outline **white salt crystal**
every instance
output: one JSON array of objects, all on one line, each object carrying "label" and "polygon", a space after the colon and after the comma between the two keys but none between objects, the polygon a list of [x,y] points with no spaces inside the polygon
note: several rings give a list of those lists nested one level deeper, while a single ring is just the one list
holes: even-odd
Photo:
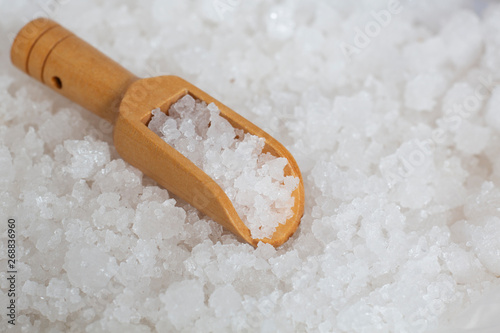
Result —
[{"label": "white salt crystal", "polygon": [[[443,98],[443,103],[442,107],[446,115],[451,113],[456,116],[457,115],[464,119],[469,117],[479,110],[482,104],[483,99],[479,100],[474,94],[474,88],[470,84],[463,82],[458,82],[453,85],[445,94]],[[477,99],[477,103],[474,103],[476,99]],[[466,102],[469,102],[467,105]],[[470,107],[468,104],[470,103]]]},{"label": "white salt crystal", "polygon": [[267,260],[268,259],[272,257],[276,252],[275,248],[271,245],[267,243],[259,242],[256,250],[255,251],[256,256],[261,257]]},{"label": "white salt crystal", "polygon": [[115,208],[119,207],[120,194],[116,193],[104,193],[99,195],[97,199],[97,203],[104,207]]},{"label": "white salt crystal", "polygon": [[11,181],[15,176],[15,169],[13,168],[12,157],[7,147],[1,146],[0,147],[0,183],[7,183]]},{"label": "white salt crystal", "polygon": [[[78,133],[89,126],[88,122],[82,119],[82,114],[77,111],[78,110],[64,108],[60,110],[43,121],[40,126],[39,133],[40,136],[49,149],[53,149],[55,145],[59,144],[65,140],[71,139],[75,139],[75,133]],[[60,125],[64,123],[64,127]]]},{"label": "white salt crystal", "polygon": [[30,295],[36,295],[38,290],[40,290],[38,283],[35,283],[37,282],[31,280],[27,280],[23,285],[22,287],[22,291],[27,294]]},{"label": "white salt crystal", "polygon": [[163,122],[160,129],[161,135],[162,133],[164,137],[167,142],[172,142],[172,141],[177,139],[181,136],[181,132],[177,129],[177,124],[175,120],[170,118],[167,118],[164,123]]},{"label": "white salt crystal", "polygon": [[[138,170],[126,164],[123,160],[119,159],[120,160],[114,160],[106,164],[94,177],[94,186],[103,192],[120,192],[121,198],[126,201],[136,197],[142,190],[142,186],[141,181],[142,177],[142,173]],[[119,191],[117,190],[123,187],[128,189],[124,192]]]},{"label": "white salt crystal", "polygon": [[232,285],[227,285],[216,289],[212,294],[209,300],[209,304],[215,311],[216,316],[222,316],[228,314],[233,314],[237,312],[241,309],[242,298],[240,294],[236,291]]},{"label": "white salt crystal", "polygon": [[293,17],[293,8],[278,5],[272,7],[267,14],[266,21],[266,25],[268,34],[273,38],[280,39],[287,39],[292,35],[294,30],[295,24]]},{"label": "white salt crystal", "polygon": [[104,143],[89,139],[85,140],[68,140],[64,142],[64,147],[71,155],[71,164],[64,169],[71,174],[73,178],[88,178],[102,166],[109,162],[110,158],[109,147]]},{"label": "white salt crystal", "polygon": [[181,231],[186,218],[186,212],[179,207],[175,207],[175,202],[172,200],[167,200],[163,203],[153,202],[142,203],[138,205],[134,224],[132,228],[135,233],[140,237],[144,239],[149,239],[159,237],[162,239],[167,239],[178,235]]},{"label": "white salt crystal", "polygon": [[203,285],[196,281],[192,280],[184,280],[184,281],[172,283],[168,288],[165,293],[160,295],[160,298],[163,303],[169,319],[178,331],[187,324],[196,320],[205,308],[204,299]]},{"label": "white salt crystal", "polygon": [[279,278],[283,278],[292,272],[300,267],[301,263],[296,250],[292,250],[278,257],[270,259],[270,262],[273,267],[272,270],[275,275]]},{"label": "white salt crystal", "polygon": [[408,69],[414,74],[436,70],[440,70],[447,60],[447,52],[445,43],[441,37],[430,37],[418,43],[411,43],[404,47],[403,54],[408,63]]},{"label": "white salt crystal", "polygon": [[488,181],[481,184],[480,190],[469,196],[466,200],[464,207],[464,214],[467,219],[474,222],[474,224],[480,225],[484,225],[486,218],[495,216],[499,213],[500,201],[500,189],[498,189],[492,181]]},{"label": "white salt crystal", "polygon": [[43,142],[38,136],[35,132],[34,127],[29,127],[27,132],[22,141],[14,143],[13,147],[14,151],[23,150],[29,157],[35,158],[41,155],[43,151]]},{"label": "white salt crystal", "polygon": [[483,268],[479,260],[474,256],[472,252],[466,251],[458,246],[452,246],[449,251],[444,252],[443,255],[446,260],[447,266],[457,282],[458,283],[471,283],[480,280],[485,273]]},{"label": "white salt crystal", "polygon": [[[236,138],[236,132],[229,122],[219,115],[219,110],[214,103],[207,105],[203,102],[195,101],[190,95],[186,95],[170,107],[169,116],[159,115],[158,110],[153,110],[153,117],[149,126],[154,132],[161,128],[162,136],[164,140],[189,158],[206,172],[225,190],[239,215],[250,230],[253,238],[271,237],[277,226],[286,222],[287,218],[291,217],[294,199],[290,194],[297,188],[299,180],[292,176],[284,177],[284,169],[287,164],[286,158],[276,158],[269,154],[262,154],[264,143],[263,139],[246,133],[244,137]],[[205,114],[210,114],[210,123],[206,122]],[[155,117],[159,116],[164,121],[162,125]]]},{"label": "white salt crystal", "polygon": [[500,114],[498,111],[498,106],[500,103],[500,87],[496,87],[493,91],[487,105],[486,110],[486,120],[488,123],[495,131],[500,132]]},{"label": "white salt crystal", "polygon": [[207,108],[209,111],[217,113],[218,111],[218,107],[213,103],[211,103],[207,105]]},{"label": "white salt crystal", "polygon": [[441,34],[446,44],[447,52],[453,63],[460,69],[470,65],[480,55],[483,38],[477,15],[469,11],[464,11],[456,12],[443,28]]},{"label": "white salt crystal", "polygon": [[443,91],[445,87],[445,82],[443,77],[438,74],[420,74],[407,83],[404,96],[405,106],[416,111],[432,111],[437,102],[436,99]]},{"label": "white salt crystal", "polygon": [[73,286],[89,291],[98,291],[106,286],[111,278],[116,274],[117,267],[115,258],[113,258],[94,245],[90,246],[78,246],[72,245],[66,254],[64,266],[69,280]]},{"label": "white salt crystal", "polygon": [[52,278],[49,283],[46,290],[46,295],[49,297],[59,298],[63,298],[66,295],[67,291],[67,285],[66,281],[55,278]]},{"label": "white salt crystal", "polygon": [[162,126],[163,126],[167,117],[166,116],[159,108],[155,108],[157,109],[152,110],[152,115],[154,116],[151,120],[148,126],[154,132],[158,135],[160,135]]},{"label": "white salt crystal", "polygon": [[135,312],[135,308],[131,308],[130,306],[119,306],[114,310],[113,314],[116,319],[121,323],[127,324],[131,322],[134,318],[138,318]]},{"label": "white salt crystal", "polygon": [[158,253],[158,247],[154,241],[139,240],[136,245],[132,250],[135,256],[141,265],[147,270],[151,268],[155,265],[156,258],[155,258]]},{"label": "white salt crystal", "polygon": [[500,253],[500,218],[496,217],[493,217],[489,219],[484,227],[476,227],[472,235],[472,244],[477,255],[484,267],[497,276],[500,275],[500,259],[499,261]]},{"label": "white salt crystal", "polygon": [[477,154],[481,152],[485,148],[489,141],[490,135],[490,129],[486,127],[476,125],[471,123],[467,121],[463,121],[456,134],[455,137],[457,148],[462,151],[469,154]]}]

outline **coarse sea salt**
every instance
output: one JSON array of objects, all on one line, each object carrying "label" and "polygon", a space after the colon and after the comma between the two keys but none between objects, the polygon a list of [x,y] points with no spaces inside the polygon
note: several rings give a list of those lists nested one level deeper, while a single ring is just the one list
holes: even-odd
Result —
[{"label": "coarse sea salt", "polygon": [[246,133],[242,130],[233,128],[229,122],[220,115],[220,111],[214,103],[207,105],[204,101],[196,100],[191,95],[185,95],[170,107],[167,115],[158,108],[152,111],[153,117],[147,126],[165,141],[184,155],[216,181],[228,196],[241,219],[249,229],[254,239],[270,238],[279,224],[284,224],[293,214],[292,208],[294,203],[292,192],[298,187],[299,179],[293,176],[285,176],[284,169],[288,163],[287,158],[276,157],[269,153],[263,153],[265,139]]},{"label": "coarse sea salt", "polygon": [[[16,327],[1,319],[0,332],[354,332],[500,332],[500,86],[500,3],[486,0],[439,0],[399,1],[401,13],[386,15],[398,1],[293,0],[271,1],[197,1],[125,0],[52,1],[41,9],[33,0],[1,1],[0,43],[0,263],[7,263],[6,219],[16,218]],[[107,123],[14,69],[9,59],[10,42],[26,19],[42,10],[144,78],[172,72],[183,77],[238,110],[247,110],[244,116],[285,144],[298,162],[303,176],[306,200],[300,229],[280,248],[260,242],[257,248],[239,241],[221,226],[170,194],[117,155]],[[349,59],[342,52],[341,41],[357,47],[359,52]],[[6,269],[1,268],[0,288],[7,291]],[[370,40],[363,48],[358,43],[361,32]],[[0,292],[0,306],[6,306],[9,297]]]}]

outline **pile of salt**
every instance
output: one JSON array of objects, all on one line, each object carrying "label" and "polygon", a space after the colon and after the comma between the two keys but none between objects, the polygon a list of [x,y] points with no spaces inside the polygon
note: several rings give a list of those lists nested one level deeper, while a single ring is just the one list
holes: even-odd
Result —
[{"label": "pile of salt", "polygon": [[213,103],[207,105],[204,101],[195,100],[191,95],[186,95],[171,106],[167,115],[157,109],[152,111],[153,116],[148,126],[165,141],[188,158],[217,182],[229,197],[241,219],[250,230],[252,237],[257,239],[271,237],[278,225],[283,224],[293,215],[292,209],[294,202],[292,194],[299,184],[299,178],[284,175],[284,169],[288,162],[285,158],[279,158],[267,153],[262,152],[265,143],[263,138],[243,132],[243,130],[233,128],[229,122],[221,116],[218,107]]}]

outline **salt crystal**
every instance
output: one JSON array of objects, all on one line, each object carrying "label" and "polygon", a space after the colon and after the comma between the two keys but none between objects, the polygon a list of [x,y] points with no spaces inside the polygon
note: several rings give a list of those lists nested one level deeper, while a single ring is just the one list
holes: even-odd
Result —
[{"label": "salt crystal", "polygon": [[437,102],[436,99],[443,91],[445,87],[445,80],[440,74],[420,74],[407,83],[405,91],[405,106],[416,111],[432,111]]},{"label": "salt crystal", "polygon": [[178,235],[181,231],[186,218],[186,214],[184,210],[174,206],[175,203],[171,200],[168,200],[162,203],[153,202],[143,203],[138,205],[134,224],[132,228],[135,233],[140,237],[144,239],[149,239],[159,237],[162,239],[167,239]]},{"label": "salt crystal", "polygon": [[67,290],[67,285],[66,281],[55,278],[54,278],[52,279],[51,279],[48,286],[47,287],[46,295],[49,297],[59,298],[63,298],[66,294]]},{"label": "salt crystal", "polygon": [[216,316],[222,316],[226,314],[233,314],[239,311],[241,307],[242,298],[241,298],[240,294],[236,291],[232,285],[228,285],[221,287],[214,291],[209,299],[209,303],[212,308],[214,308]]},{"label": "salt crystal", "polygon": [[266,19],[266,24],[267,30],[270,36],[277,39],[286,39],[290,37],[293,33],[294,28],[295,24],[294,23],[292,9],[282,6],[274,6],[268,13]]},{"label": "salt crystal", "polygon": [[496,217],[491,217],[486,223],[485,227],[476,227],[472,235],[472,244],[474,247],[479,259],[486,269],[496,275],[500,275],[500,263],[499,259],[500,251],[500,218]]},{"label": "salt crystal", "polygon": [[71,246],[67,253],[66,252],[64,267],[67,273],[69,279],[72,285],[88,291],[97,291],[105,287],[109,281],[116,273],[117,268],[115,259],[111,257],[95,246],[85,246],[81,247],[77,246]]},{"label": "salt crystal", "polygon": [[480,153],[485,148],[489,141],[490,135],[490,129],[486,127],[476,125],[464,120],[458,130],[455,137],[457,148],[465,153],[471,154],[471,155]]},{"label": "salt crystal", "polygon": [[486,119],[488,123],[495,131],[499,132],[500,130],[500,115],[498,111],[498,106],[500,103],[500,87],[496,87],[493,91],[490,99],[487,105],[486,110]]},{"label": "salt crystal", "polygon": [[452,17],[443,28],[441,33],[447,45],[447,52],[455,66],[456,66],[460,69],[470,65],[480,54],[482,45],[482,38],[481,29],[477,15],[469,11],[459,11],[452,16]]},{"label": "salt crystal", "polygon": [[64,169],[75,178],[87,178],[108,162],[110,158],[109,154],[109,149],[105,143],[99,142],[95,142],[92,140],[88,139],[83,141],[73,140],[66,140],[63,147],[71,154],[71,164]]},{"label": "salt crystal", "polygon": [[15,174],[15,169],[13,168],[12,157],[7,147],[0,146],[0,183],[8,183],[14,178]]},{"label": "salt crystal", "polygon": [[103,207],[116,208],[119,206],[120,195],[117,193],[103,193],[97,198],[97,202]]},{"label": "salt crystal", "polygon": [[31,280],[27,280],[23,285],[21,290],[25,293],[29,295],[36,295],[38,290],[39,290],[39,286],[36,282]]},{"label": "salt crystal", "polygon": [[192,280],[184,280],[186,281],[176,282],[171,284],[164,294],[160,295],[160,299],[161,299],[167,312],[168,317],[178,330],[185,326],[187,324],[196,320],[205,308],[204,299],[203,287],[199,282]]},{"label": "salt crystal", "polygon": [[457,282],[458,283],[469,283],[480,280],[485,273],[483,268],[478,259],[474,257],[473,253],[466,251],[458,246],[453,246],[449,251],[444,252],[444,257],[446,260],[447,265]]},{"label": "salt crystal", "polygon": [[165,114],[158,108],[153,110],[152,111],[152,115],[154,116],[151,120],[148,126],[154,132],[158,135],[160,135],[162,126],[167,118]]}]

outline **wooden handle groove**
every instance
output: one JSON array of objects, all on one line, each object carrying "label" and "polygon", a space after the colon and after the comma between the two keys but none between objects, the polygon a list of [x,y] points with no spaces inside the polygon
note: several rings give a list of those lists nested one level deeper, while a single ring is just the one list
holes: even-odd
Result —
[{"label": "wooden handle groove", "polygon": [[61,94],[103,118],[113,123],[117,116],[120,102],[127,88],[138,79],[137,77],[81,39],[55,22],[48,19],[40,18],[27,23],[20,31],[13,42],[11,50],[11,59],[14,65],[29,75],[47,85]]}]

